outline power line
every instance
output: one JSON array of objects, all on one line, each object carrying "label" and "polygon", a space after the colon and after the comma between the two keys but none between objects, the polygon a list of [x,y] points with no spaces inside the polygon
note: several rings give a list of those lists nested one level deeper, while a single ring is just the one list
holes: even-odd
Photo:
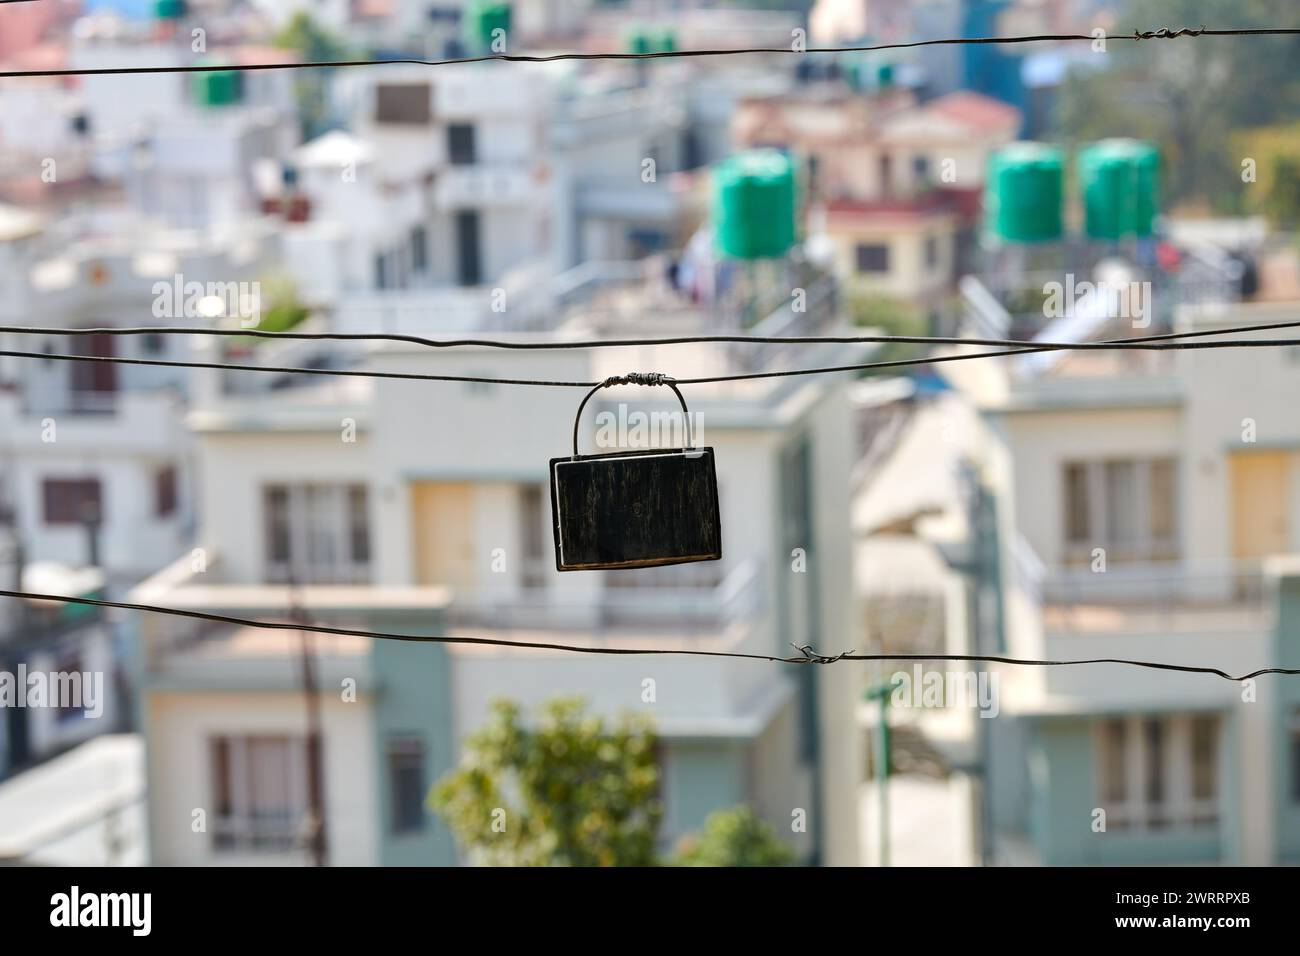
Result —
[{"label": "power line", "polygon": [[[1095,42],[1099,37],[1078,33],[985,37],[948,38],[859,46],[815,47],[798,50],[791,47],[757,47],[734,49],[710,49],[632,53],[584,53],[572,52],[538,55],[504,53],[436,60],[416,58],[366,59],[225,65],[143,66],[108,68],[58,69],[0,72],[0,78],[163,74],[334,68],[393,65],[417,65],[433,67],[496,61],[539,63],[594,60],[636,60],[731,56],[755,54],[816,54],[865,53],[945,45],[1004,45],[1046,42]],[[1211,29],[1201,28],[1135,30],[1131,33],[1106,34],[1105,39],[1140,42],[1145,40],[1190,38],[1212,36],[1281,36],[1300,35],[1300,28]]]},{"label": "power line", "polygon": [[831,664],[843,661],[943,661],[1049,667],[1112,664],[1167,671],[1213,675],[1232,682],[1240,682],[1267,674],[1300,675],[1300,668],[1266,667],[1235,676],[1218,668],[1119,658],[1102,658],[1067,660],[1026,659],[992,655],[932,654],[859,654],[853,651],[832,655],[817,654],[810,646],[794,646],[801,654],[788,657],[750,653],[693,649],[585,646],[552,642],[507,640],[503,638],[471,637],[452,635],[420,635],[311,624],[301,620],[285,622],[264,621],[228,615],[147,604],[0,589],[0,596],[150,613],[260,629],[294,631],[382,640],[452,645],[471,645],[558,651],[572,653],[627,656],[670,655],[715,657],[790,664]]},{"label": "power line", "polygon": [[[689,378],[673,378],[677,386],[922,366],[941,363],[1029,354],[1051,351],[1110,350],[1191,350],[1248,347],[1292,347],[1300,345],[1300,339],[1275,339],[1196,342],[1167,340],[1198,336],[1232,334],[1233,328],[1172,333],[1094,343],[1028,343],[1019,347],[978,352],[843,365]],[[78,355],[20,350],[0,350],[0,356],[62,361],[123,364],[144,366],[266,372],[286,374],[550,387],[591,388],[602,382],[504,378],[485,376],[376,371],[372,370],[249,365],[241,363],[193,361]],[[622,344],[656,345],[656,339],[643,340],[622,340]],[[1244,328],[1272,328],[1294,326],[1300,323],[1278,323],[1274,325]],[[197,330],[196,334],[225,334],[225,330]],[[786,341],[820,341],[815,337],[791,338]],[[46,334],[73,333],[69,330],[47,329]],[[951,344],[970,344],[973,340],[951,339]],[[758,337],[737,337],[742,340],[763,341]],[[262,333],[272,337],[284,333]],[[564,347],[579,347],[565,342]]]},{"label": "power line", "polygon": [[[436,349],[483,348],[510,350],[566,350],[724,343],[747,344],[876,344],[967,345],[1066,350],[1163,349],[1177,347],[1152,343],[1220,335],[1232,335],[1300,327],[1299,320],[1195,331],[1166,333],[1098,342],[1033,342],[1013,339],[892,335],[845,335],[761,336],[738,334],[715,334],[652,338],[620,338],[531,341],[474,338],[436,339],[412,334],[367,332],[363,333],[280,331],[210,327],[163,326],[57,327],[0,325],[0,333],[72,336],[210,335],[221,337],[332,341],[389,342],[413,344]],[[1237,346],[1263,347],[1298,343],[1294,340],[1267,339],[1212,343],[1196,346],[1202,348]]]}]

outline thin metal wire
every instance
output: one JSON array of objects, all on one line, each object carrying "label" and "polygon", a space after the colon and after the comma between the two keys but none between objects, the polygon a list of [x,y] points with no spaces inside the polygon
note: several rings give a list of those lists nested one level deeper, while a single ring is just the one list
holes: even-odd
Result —
[{"label": "thin metal wire", "polygon": [[[865,53],[947,45],[1005,45],[1048,42],[1095,42],[1098,38],[1090,34],[1037,34],[1013,36],[947,38],[858,46],[811,47],[800,50],[789,47],[756,47],[733,49],[707,49],[634,53],[582,53],[572,52],[538,55],[504,53],[435,60],[417,58],[371,59],[230,65],[142,66],[107,68],[54,69],[0,72],[0,78],[197,73],[237,70],[254,71],[297,69],[318,69],[394,65],[417,65],[433,67],[494,61],[544,63],[561,61],[670,59],[767,54]],[[1209,29],[1203,26],[1199,28],[1161,28],[1106,35],[1105,39],[1140,42],[1146,40],[1192,38],[1215,36],[1281,36],[1300,35],[1300,28]]]},{"label": "thin metal wire", "polygon": [[630,656],[663,655],[715,657],[790,664],[831,664],[843,661],[944,661],[1050,667],[1111,664],[1185,673],[1206,674],[1234,682],[1246,681],[1267,674],[1300,675],[1300,669],[1267,667],[1239,675],[1233,675],[1218,668],[1119,658],[1100,658],[1065,660],[1024,659],[993,655],[929,654],[861,654],[851,651],[833,655],[819,655],[808,645],[792,645],[801,653],[790,657],[739,652],[660,648],[587,646],[561,643],[450,635],[421,635],[309,624],[304,621],[278,622],[147,604],[13,590],[0,589],[0,596],[158,614],[210,622],[272,630],[299,631],[382,640],[451,645],[470,645],[549,650],[573,653]]},{"label": "thin metal wire", "polygon": [[[1195,331],[1175,332],[1099,342],[1030,342],[1012,339],[897,335],[845,335],[763,336],[736,334],[691,335],[656,338],[626,338],[535,341],[479,338],[437,339],[411,334],[372,332],[311,332],[184,326],[45,327],[39,326],[0,325],[0,333],[68,336],[209,335],[219,337],[321,341],[389,342],[413,344],[436,349],[479,348],[526,351],[545,351],[719,343],[756,344],[900,344],[1052,348],[1066,350],[1110,350],[1118,347],[1157,350],[1170,347],[1148,343],[1294,328],[1300,327],[1300,320]],[[1297,340],[1246,340],[1203,346],[1212,348],[1227,345],[1250,347],[1296,344]]]},{"label": "thin metal wire", "polygon": [[[687,385],[921,366],[948,362],[1019,355],[1050,351],[1131,350],[1163,350],[1291,347],[1300,345],[1300,339],[1257,339],[1198,342],[1182,340],[1255,329],[1296,327],[1300,321],[1261,326],[1167,333],[1094,343],[1035,343],[999,350],[855,364],[692,378],[674,378],[676,385]],[[192,361],[60,354],[22,350],[0,350],[0,356],[79,362],[97,362],[161,367],[194,368],[327,376],[593,389],[603,382],[500,378],[496,377],[347,369],[249,365],[241,363]],[[742,337],[735,338],[748,341],[831,342],[839,337],[776,338]],[[687,338],[679,340],[619,340],[618,345],[680,344],[698,340]],[[956,339],[938,340],[921,338],[922,343],[972,344],[979,341],[1013,341]],[[843,337],[851,341],[901,341],[904,337]],[[39,330],[49,334],[81,334],[84,330],[49,329]],[[228,330],[185,330],[187,334],[225,334]],[[590,348],[609,343],[564,344],[559,347]],[[344,333],[311,333],[331,338]],[[33,331],[30,327],[6,327],[14,330]],[[270,338],[285,333],[262,333]],[[699,337],[698,341],[707,341],[711,337]],[[532,347],[544,347],[546,343],[537,343]],[[434,344],[432,340],[423,340],[423,344]]]}]

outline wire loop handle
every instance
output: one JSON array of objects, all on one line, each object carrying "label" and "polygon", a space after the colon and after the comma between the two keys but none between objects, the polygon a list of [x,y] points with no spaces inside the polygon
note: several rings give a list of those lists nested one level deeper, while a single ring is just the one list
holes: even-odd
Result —
[{"label": "wire loop handle", "polygon": [[675,379],[663,373],[653,372],[632,372],[621,375],[611,376],[593,387],[584,397],[578,408],[573,431],[573,459],[579,458],[578,443],[578,433],[582,413],[590,399],[600,390],[611,386],[631,384],[646,386],[666,386],[672,389],[680,402],[683,415],[685,443],[682,450],[685,454],[694,444],[691,431],[690,414],[683,396],[677,386]]}]

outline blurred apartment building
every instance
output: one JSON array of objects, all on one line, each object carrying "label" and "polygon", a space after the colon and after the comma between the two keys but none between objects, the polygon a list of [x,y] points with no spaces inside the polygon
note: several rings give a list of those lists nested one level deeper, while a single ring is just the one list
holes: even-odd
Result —
[{"label": "blurred apartment building", "polygon": [[[844,380],[818,376],[688,388],[690,410],[718,457],[724,545],[723,561],[633,572],[556,573],[550,543],[547,460],[569,452],[579,391],[460,383],[340,382],[261,395],[218,395],[192,412],[204,488],[200,565],[187,558],[136,588],[136,600],[279,620],[296,601],[317,622],[383,630],[628,647],[726,649],[785,655],[799,642],[829,653],[853,646],[847,525],[848,419]],[[583,695],[599,712],[642,711],[655,718],[661,738],[666,843],[699,825],[712,809],[748,802],[806,856],[840,863],[856,861],[856,742],[848,671],[697,658],[600,657],[488,647],[426,645],[317,636],[324,710],[326,805],[335,863],[450,863],[455,854],[445,832],[422,807],[429,786],[457,761],[457,742],[482,723],[491,699],[506,695],[529,706],[561,694]],[[292,638],[227,628],[190,628],[146,615],[139,620],[140,715],[148,746],[153,858],[158,863],[301,860],[303,704]],[[665,369],[682,377],[828,360],[814,348],[742,354],[728,346],[576,352],[433,351],[381,344],[367,351],[366,368],[511,378],[599,379],[629,369]],[[652,324],[684,332],[715,327],[717,315],[625,267],[570,293],[551,329],[514,334],[521,339],[623,333]],[[672,411],[662,397],[627,388],[600,393],[579,431],[582,451],[594,450],[593,412]],[[775,309],[770,328],[834,327],[834,299],[805,314]],[[206,833],[189,827],[193,808],[208,808]],[[807,810],[807,832],[791,828],[797,807]],[[355,679],[355,703],[339,693]]]},{"label": "blurred apartment building", "polygon": [[[1221,668],[1233,674],[1270,666],[1293,667],[1300,657],[1294,617],[1296,433],[1279,410],[1295,397],[1295,370],[1290,349],[1105,355],[1080,352],[1035,370],[1009,365],[962,383],[992,427],[988,473],[1004,504],[999,524],[1006,653],[1039,659],[1117,657]],[[1100,665],[1004,673],[1003,714],[995,722],[991,764],[993,823],[1002,860],[1050,863],[1218,863],[1268,865],[1293,861],[1300,850],[1296,694],[1284,680],[1264,675],[1247,686],[1213,677]],[[1174,326],[1182,332],[1287,320],[1294,301],[1182,307]],[[1105,809],[1106,832],[1093,832],[1095,809]]]},{"label": "blurred apartment building", "polygon": [[[549,552],[546,460],[566,451],[578,394],[450,384],[444,389],[204,370],[185,377],[198,532],[131,593],[147,602],[274,619],[300,608],[318,622],[411,633],[449,633],[662,647],[721,647],[791,653],[795,642],[829,653],[852,646],[847,544],[843,383],[830,378],[691,390],[692,406],[723,461],[724,562],[631,575],[555,574]],[[149,183],[167,217],[207,211],[230,259],[200,273],[261,279],[270,262],[314,312],[303,330],[508,334],[544,337],[738,328],[739,318],[707,283],[686,295],[667,279],[663,260],[623,261],[705,237],[696,169],[729,149],[710,122],[737,93],[729,86],[714,96],[693,70],[561,72],[552,86],[528,68],[497,63],[430,74],[395,66],[342,76],[334,94],[352,122],[290,150],[278,140],[195,174],[187,195],[210,195],[237,170],[245,214],[227,227],[219,203],[190,204],[156,188],[177,152],[159,151]],[[698,659],[610,659],[315,637],[324,713],[325,807],[332,863],[452,863],[455,847],[423,805],[429,786],[457,760],[457,742],[480,723],[493,696],[532,702],[577,692],[603,712],[639,708],[657,716],[663,740],[665,842],[699,826],[711,809],[750,802],[809,859],[856,861],[856,736],[831,732],[852,719],[840,673]],[[147,751],[153,862],[300,862],[307,784],[298,638],[141,617],[133,666]],[[773,347],[746,354],[723,346],[683,356],[423,351],[194,338],[183,345],[190,359],[576,379],[662,365],[671,375],[753,369],[830,357]],[[784,292],[749,317],[774,335],[832,326],[839,314],[834,283],[808,270],[809,312],[794,312]],[[204,118],[231,120],[209,147],[215,156],[239,138],[250,90],[218,85]],[[592,410],[669,408],[634,391],[599,396]],[[234,258],[252,236],[266,239],[249,260]],[[109,276],[133,276],[127,265],[100,262]],[[697,273],[714,267],[709,254],[696,255]]]},{"label": "blurred apartment building", "polygon": [[[954,390],[912,424],[930,428],[928,443],[897,442],[913,466],[967,476],[971,507],[951,513],[913,506],[908,521],[865,523],[930,549],[931,594],[948,603],[940,645],[950,653],[998,654],[1036,660],[1113,658],[1216,667],[1235,675],[1270,666],[1295,667],[1296,433],[1284,416],[1296,388],[1293,349],[1049,352],[941,366]],[[1264,675],[1249,684],[1112,664],[1042,668],[989,666],[1001,679],[998,714],[985,720],[972,711],[891,707],[891,724],[918,730],[952,770],[977,784],[962,810],[986,864],[1276,864],[1294,861],[1297,851],[1296,695],[1286,681]],[[1100,342],[1168,331],[1197,332],[1287,321],[1300,294],[1294,250],[1242,222],[1157,224],[1152,181],[1136,175],[1122,188],[1094,172],[1151,160],[1146,147],[1108,141],[1080,154],[1080,234],[1062,228],[1059,151],[1021,146],[999,159],[987,198],[993,237],[981,277],[961,281],[966,323],[971,334],[1048,342]],[[1052,287],[1086,282],[1102,291],[1073,299],[1061,314],[1046,306]],[[889,540],[876,536],[872,548],[885,553]],[[1250,337],[1287,337],[1280,329]],[[1009,202],[1008,187],[1027,202]]]},{"label": "blurred apartment building", "polygon": [[[9,685],[4,706],[0,708],[0,781],[96,736],[120,730],[129,722],[131,704],[112,624],[98,608],[7,598],[0,614],[0,667]],[[0,573],[8,590],[20,575],[31,590],[93,598],[104,594],[103,573],[93,568],[70,569],[51,562],[27,563],[21,548],[7,528],[0,531]]]}]

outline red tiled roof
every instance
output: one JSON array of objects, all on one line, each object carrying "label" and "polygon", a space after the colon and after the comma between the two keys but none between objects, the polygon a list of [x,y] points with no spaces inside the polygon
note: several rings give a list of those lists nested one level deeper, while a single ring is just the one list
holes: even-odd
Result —
[{"label": "red tiled roof", "polygon": [[928,104],[928,108],[946,117],[977,129],[987,129],[1003,127],[1018,129],[1021,122],[1021,112],[1013,106],[976,92],[968,91],[959,91],[942,96]]}]

